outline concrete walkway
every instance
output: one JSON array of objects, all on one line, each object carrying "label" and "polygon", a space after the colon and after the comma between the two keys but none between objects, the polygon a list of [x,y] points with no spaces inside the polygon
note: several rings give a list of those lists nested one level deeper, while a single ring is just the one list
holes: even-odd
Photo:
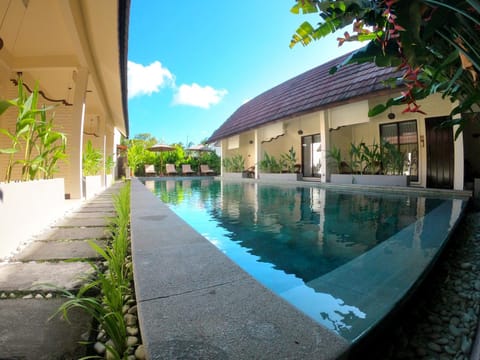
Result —
[{"label": "concrete walkway", "polygon": [[98,257],[86,241],[93,240],[101,245],[108,239],[108,218],[115,215],[112,194],[117,193],[124,183],[118,183],[68,213],[65,218],[58,221],[43,232],[33,238],[25,248],[8,261],[0,264],[0,359],[77,359],[85,355],[86,348],[78,342],[88,340],[92,319],[83,312],[73,310],[69,315],[70,324],[59,316],[51,317],[65,300],[62,296],[63,289],[74,293],[92,273],[92,269],[86,260],[92,260]]}]

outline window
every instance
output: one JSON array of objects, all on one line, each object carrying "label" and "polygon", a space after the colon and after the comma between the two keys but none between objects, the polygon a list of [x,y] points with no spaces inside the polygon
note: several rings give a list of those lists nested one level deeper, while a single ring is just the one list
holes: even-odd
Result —
[{"label": "window", "polygon": [[405,154],[405,158],[403,172],[404,175],[410,175],[411,181],[418,181],[418,141],[417,124],[415,120],[407,121],[385,124],[380,124],[380,135],[382,140],[398,146],[398,149]]}]

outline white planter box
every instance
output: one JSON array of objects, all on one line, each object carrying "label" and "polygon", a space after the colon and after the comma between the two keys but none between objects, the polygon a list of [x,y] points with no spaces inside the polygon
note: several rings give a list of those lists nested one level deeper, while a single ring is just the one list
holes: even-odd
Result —
[{"label": "white planter box", "polygon": [[0,258],[5,258],[12,254],[19,246],[33,235],[46,228],[49,224],[65,212],[65,193],[64,178],[44,180],[39,180],[24,182],[0,183]]},{"label": "white planter box", "polygon": [[332,174],[330,182],[336,184],[352,184],[363,185],[386,186],[400,186],[405,187],[409,186],[409,176],[405,175],[368,175],[346,174]]},{"label": "white planter box", "polygon": [[225,172],[222,174],[222,178],[227,179],[242,179],[242,173],[240,172]]},{"label": "white planter box", "polygon": [[295,181],[302,180],[302,175],[297,173],[260,173],[260,176],[259,176],[261,180],[274,181]]},{"label": "white planter box", "polygon": [[93,176],[87,176],[83,177],[84,185],[84,195],[85,199],[87,199],[91,198],[103,190],[101,178],[101,175],[95,175]]},{"label": "white planter box", "polygon": [[108,174],[105,176],[106,182],[106,188],[110,187],[113,183],[113,176],[112,174]]},{"label": "white planter box", "polygon": [[353,184],[365,185],[386,186],[400,186],[405,187],[409,186],[409,176],[403,175],[353,175]]},{"label": "white planter box", "polygon": [[353,175],[349,174],[331,174],[330,178],[330,182],[334,184],[352,184],[353,182]]}]

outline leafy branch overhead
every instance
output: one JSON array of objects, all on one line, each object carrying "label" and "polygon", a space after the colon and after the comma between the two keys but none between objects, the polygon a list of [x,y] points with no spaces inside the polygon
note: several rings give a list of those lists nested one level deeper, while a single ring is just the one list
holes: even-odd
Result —
[{"label": "leafy branch overhead", "polygon": [[[337,39],[339,46],[348,41],[368,41],[366,46],[354,52],[342,63],[331,69],[332,74],[345,65],[357,63],[372,62],[381,67],[396,67],[404,72],[402,79],[392,79],[391,84],[400,84],[404,87],[400,96],[370,110],[369,116],[375,116],[393,105],[405,104],[404,112],[423,112],[416,102],[434,93],[439,93],[456,103],[451,116],[472,111],[472,107],[480,104],[480,92],[478,86],[480,66],[480,2],[476,0],[457,1],[449,0],[392,0],[376,1],[358,0],[336,1],[314,0],[297,0],[291,11],[296,14],[305,14],[318,13],[321,20],[316,26],[304,21],[292,36],[290,48],[299,43],[307,45],[336,31],[352,25],[352,32],[345,31],[344,36]],[[462,130],[462,119],[452,120],[450,124],[460,124],[457,134]]]}]

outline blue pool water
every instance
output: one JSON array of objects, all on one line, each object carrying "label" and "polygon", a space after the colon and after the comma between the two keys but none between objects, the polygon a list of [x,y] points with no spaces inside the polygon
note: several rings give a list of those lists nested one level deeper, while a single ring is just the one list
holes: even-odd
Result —
[{"label": "blue pool water", "polygon": [[[418,279],[415,275],[433,259],[444,243],[437,238],[445,238],[458,216],[457,212],[452,223],[455,206],[462,208],[464,203],[458,204],[453,200],[378,193],[343,192],[305,186],[276,186],[252,182],[223,182],[215,180],[179,180],[145,181],[146,185],[179,216],[210,241],[247,272],[267,287],[322,324],[349,340],[354,341],[380,320],[391,308],[385,304],[397,301],[404,288],[408,289]],[[437,224],[427,225],[430,213]],[[389,287],[388,291],[375,292],[381,287]],[[406,267],[408,271],[399,274],[399,270]],[[444,236],[437,236],[429,231],[438,232]]]}]

